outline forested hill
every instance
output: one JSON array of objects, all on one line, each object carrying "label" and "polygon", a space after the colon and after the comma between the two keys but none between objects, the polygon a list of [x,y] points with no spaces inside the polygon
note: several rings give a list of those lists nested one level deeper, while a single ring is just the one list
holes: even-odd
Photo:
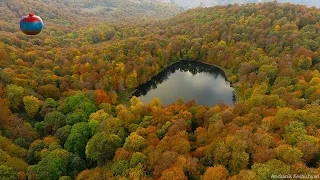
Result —
[{"label": "forested hill", "polygon": [[[186,8],[192,8],[200,6],[202,7],[206,7],[219,5],[236,4],[258,3],[265,2],[271,2],[274,0],[164,0],[164,1],[179,5],[180,6]],[[313,6],[318,7],[320,7],[320,2],[317,0],[277,0],[277,2],[284,3],[290,3],[304,5],[311,7]]]},{"label": "forested hill", "polygon": [[40,15],[44,22],[46,27],[58,27],[64,29],[68,27],[73,26],[71,27],[77,26],[78,22],[82,24],[93,22],[98,20],[96,17],[82,11],[78,8],[71,6],[67,6],[62,3],[58,3],[54,1],[46,1],[46,2],[38,0],[29,1],[27,0],[4,0],[0,2],[0,13],[1,17],[0,21],[1,25],[0,27],[0,31],[11,32],[19,32],[19,22],[22,17],[27,15],[31,12],[35,13],[36,15]]},{"label": "forested hill", "polygon": [[0,12],[4,19],[20,18],[30,12],[37,14],[47,21],[49,20],[56,19],[55,23],[63,23],[66,25],[76,21],[80,21],[84,19],[88,22],[93,22],[100,18],[104,21],[120,20],[129,19],[156,18],[156,19],[172,17],[183,10],[175,4],[163,3],[158,1],[150,0],[107,0],[109,1],[101,0],[96,0],[92,1],[84,0],[71,1],[51,0],[34,0],[30,1],[26,0],[2,0],[0,4],[1,11]]},{"label": "forested hill", "polygon": [[161,2],[157,0],[94,0],[90,1],[84,0],[80,0],[78,1],[65,1],[64,4],[71,6],[77,7],[83,11],[91,13],[95,15],[109,19],[125,19],[129,18],[133,19],[140,18],[157,18],[155,19],[172,17],[183,10],[182,8],[174,4],[166,3]]},{"label": "forested hill", "polygon": [[[139,20],[132,22],[104,22],[100,19],[89,25],[85,19],[76,19],[80,13],[77,6],[73,11],[59,11],[70,5],[64,5],[59,8],[50,8],[43,3],[37,11],[44,17],[50,17],[43,31],[38,36],[27,36],[18,31],[18,15],[12,11],[21,1],[9,1],[17,3],[12,7],[2,3],[0,13],[9,13],[0,20],[0,179],[62,180],[131,179],[162,180],[209,179],[271,179],[272,175],[298,174],[317,177],[320,173],[320,130],[320,9],[303,6],[271,2],[261,4],[233,5],[191,9],[169,19],[161,20]],[[222,67],[235,88],[237,100],[233,108],[221,103],[211,107],[198,105],[193,101],[185,102],[181,99],[163,108],[161,99],[155,98],[148,104],[144,104],[136,97],[128,98],[135,87],[146,82],[171,63],[187,59],[200,61]]]}]

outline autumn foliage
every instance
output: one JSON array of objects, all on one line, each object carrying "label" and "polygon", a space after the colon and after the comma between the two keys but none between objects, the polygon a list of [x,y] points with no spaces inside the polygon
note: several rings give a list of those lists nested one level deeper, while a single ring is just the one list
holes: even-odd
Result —
[{"label": "autumn foliage", "polygon": [[106,103],[110,103],[110,98],[106,92],[102,90],[97,90],[95,91],[96,95],[96,102],[97,104]]},{"label": "autumn foliage", "polygon": [[[320,100],[320,9],[303,6],[271,2],[255,4],[221,6],[191,9],[169,19],[159,20],[142,20],[107,22],[97,16],[91,17],[81,9],[91,7],[89,0],[81,5],[70,2],[51,1],[46,4],[39,1],[13,1],[0,3],[0,58],[0,179],[156,179],[169,180],[202,179],[206,180],[243,179],[270,179],[273,174],[319,174],[320,165]],[[145,104],[131,94],[136,86],[143,84],[171,64],[181,60],[194,60],[219,66],[224,70],[235,91],[236,103],[230,107],[221,102],[211,107],[199,105],[194,101],[185,102],[182,98],[165,108],[158,97]],[[15,24],[28,8],[28,2],[36,7],[35,12],[43,12],[47,24],[45,30],[37,36],[27,37],[21,33]],[[73,7],[67,11],[63,9],[68,5]]]}]

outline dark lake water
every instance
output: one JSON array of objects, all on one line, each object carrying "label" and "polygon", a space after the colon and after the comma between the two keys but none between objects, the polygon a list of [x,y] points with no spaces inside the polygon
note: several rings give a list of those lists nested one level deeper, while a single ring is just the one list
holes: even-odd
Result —
[{"label": "dark lake water", "polygon": [[222,70],[218,68],[196,61],[180,61],[170,66],[146,83],[137,87],[136,92],[132,95],[139,97],[144,104],[148,104],[154,97],[159,97],[164,107],[175,102],[176,102],[180,96],[186,102],[193,99],[195,100],[197,105],[202,105],[213,106],[222,101],[226,104],[233,106],[235,101],[234,90],[231,86]]}]

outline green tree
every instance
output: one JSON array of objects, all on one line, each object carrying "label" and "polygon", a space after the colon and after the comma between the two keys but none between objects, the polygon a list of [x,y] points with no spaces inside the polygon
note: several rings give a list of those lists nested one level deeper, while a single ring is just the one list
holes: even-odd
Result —
[{"label": "green tree", "polygon": [[73,179],[69,176],[62,176],[58,179],[61,180],[71,180]]},{"label": "green tree", "polygon": [[118,176],[120,175],[125,176],[130,172],[128,171],[130,167],[128,160],[120,160],[120,161],[113,163],[113,165],[112,169],[115,175]]},{"label": "green tree", "polygon": [[60,140],[60,144],[63,145],[64,145],[67,140],[67,139],[70,134],[72,126],[68,125],[65,126],[60,128],[59,128],[54,135],[56,138]]},{"label": "green tree", "polygon": [[16,176],[17,172],[15,171],[14,170],[14,169],[5,165],[0,165],[0,179],[3,180],[16,180],[17,174]]},{"label": "green tree", "polygon": [[43,179],[59,179],[59,177],[67,175],[68,171],[68,161],[72,154],[65,150],[59,149],[55,149],[57,150],[54,150],[48,154],[36,165],[29,166],[27,176],[28,174],[28,179],[32,180]]},{"label": "green tree", "polygon": [[307,132],[304,126],[304,123],[302,122],[294,121],[285,127],[285,133],[283,136],[287,143],[291,145],[295,145],[299,142],[304,140],[312,142],[317,142],[318,140],[318,139],[312,136],[307,135]]},{"label": "green tree", "polygon": [[86,164],[85,160],[84,160],[78,156],[76,155],[72,155],[70,159],[69,160],[69,164],[68,168],[70,169],[67,169],[68,171],[67,175],[72,176],[70,177],[75,177],[78,173],[85,169],[86,169]]},{"label": "green tree", "polygon": [[130,160],[130,167],[135,167],[140,163],[143,165],[145,165],[147,158],[145,155],[139,152],[135,152],[135,154],[134,152]]},{"label": "green tree", "polygon": [[136,151],[142,151],[147,145],[147,141],[141,136],[134,132],[135,133],[131,133],[129,137],[126,138],[125,142],[123,147],[127,150]]},{"label": "green tree", "polygon": [[88,117],[92,114],[90,113],[96,112],[98,109],[96,105],[91,101],[86,101],[82,102],[74,108],[78,109],[82,109],[85,112]]},{"label": "green tree", "polygon": [[16,110],[18,109],[22,102],[24,94],[24,90],[23,87],[11,84],[7,86],[7,96],[10,103],[10,107]]},{"label": "green tree", "polygon": [[264,164],[257,163],[252,166],[252,170],[257,174],[258,179],[265,180],[269,180],[273,174],[289,174],[290,170],[290,166],[279,160],[277,160],[273,159]]},{"label": "green tree", "polygon": [[91,132],[89,127],[88,123],[82,122],[83,123],[78,123],[72,126],[72,128],[70,134],[67,139],[66,143],[64,144],[64,148],[70,152],[72,152],[79,155],[80,157],[84,159],[85,157],[85,147],[90,137]]},{"label": "green tree", "polygon": [[44,118],[43,124],[44,126],[45,134],[53,134],[61,127],[65,126],[66,124],[66,116],[61,113],[57,111],[55,111],[48,113]]},{"label": "green tree", "polygon": [[98,162],[98,165],[102,165],[105,161],[110,160],[114,157],[115,152],[117,148],[121,147],[121,141],[120,137],[114,134],[107,134],[103,132],[102,133],[98,133],[93,136],[89,141],[86,146],[86,152],[87,158],[94,160]]},{"label": "green tree", "polygon": [[47,147],[43,141],[41,140],[36,140],[32,143],[31,144],[27,154],[28,163],[30,164],[34,164],[38,163],[41,159],[40,153],[41,151],[42,150]]},{"label": "green tree", "polygon": [[56,108],[58,106],[58,102],[51,98],[47,98],[44,102],[44,104],[42,105],[47,106],[52,108]]},{"label": "green tree", "polygon": [[78,93],[72,96],[70,96],[64,100],[64,101],[59,108],[59,109],[62,113],[66,114],[70,112],[72,112],[79,107],[77,106],[82,103],[86,100],[88,100],[88,99],[85,95],[84,93]]},{"label": "green tree", "polygon": [[79,155],[80,157],[85,158],[85,147],[88,141],[89,140],[82,135],[83,134],[77,133],[71,133],[68,137],[66,143],[64,144],[64,148],[70,152],[72,152]]},{"label": "green tree", "polygon": [[76,109],[73,113],[69,113],[66,118],[66,124],[71,125],[81,122],[86,122],[88,120],[87,115],[82,109]]}]

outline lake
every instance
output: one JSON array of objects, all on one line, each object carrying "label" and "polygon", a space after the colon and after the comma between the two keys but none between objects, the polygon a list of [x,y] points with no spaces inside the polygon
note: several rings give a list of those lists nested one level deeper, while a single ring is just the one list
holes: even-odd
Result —
[{"label": "lake", "polygon": [[148,104],[154,97],[160,98],[162,105],[166,106],[175,102],[176,102],[180,96],[186,102],[190,100],[195,100],[197,105],[213,106],[222,101],[226,104],[233,106],[235,101],[234,89],[231,86],[230,82],[228,82],[225,73],[220,69],[216,67],[196,61],[180,61],[173,64],[161,72],[146,83],[137,87],[133,95],[139,97],[144,104]]}]

